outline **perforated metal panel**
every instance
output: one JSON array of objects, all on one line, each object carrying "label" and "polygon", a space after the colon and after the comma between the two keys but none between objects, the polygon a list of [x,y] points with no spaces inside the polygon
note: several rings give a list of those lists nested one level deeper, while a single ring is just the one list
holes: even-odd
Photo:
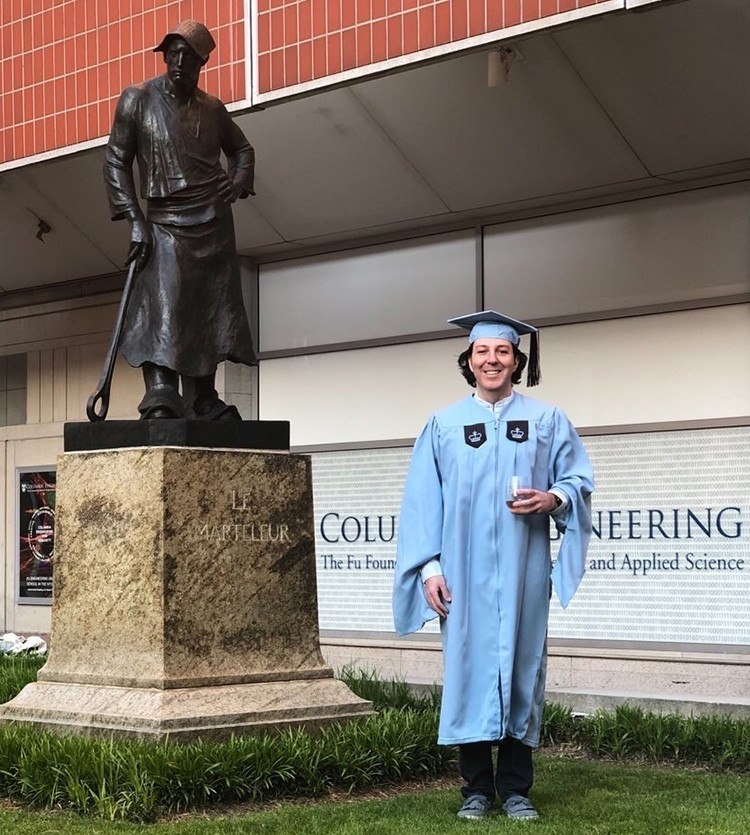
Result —
[{"label": "perforated metal panel", "polygon": [[392,632],[391,596],[396,548],[397,524],[402,492],[411,453],[411,449],[394,448],[390,449],[320,453],[313,455],[318,593],[320,625],[322,629],[379,631]]},{"label": "perforated metal panel", "polygon": [[[595,468],[597,484],[593,507],[595,533],[589,550],[587,574],[573,602],[564,612],[553,596],[550,624],[550,637],[610,641],[697,643],[735,645],[750,643],[750,427],[589,437],[584,439]],[[324,629],[392,632],[391,593],[399,506],[411,449],[392,449],[315,453],[313,457],[320,626]],[[434,622],[426,630],[437,631]]]},{"label": "perforated metal panel", "polygon": [[592,538],[587,574],[578,593],[565,613],[554,600],[549,633],[559,638],[703,643],[737,645],[750,643],[750,432],[746,427],[585,438],[586,445],[595,465],[598,486],[594,506],[594,522],[601,536]]}]

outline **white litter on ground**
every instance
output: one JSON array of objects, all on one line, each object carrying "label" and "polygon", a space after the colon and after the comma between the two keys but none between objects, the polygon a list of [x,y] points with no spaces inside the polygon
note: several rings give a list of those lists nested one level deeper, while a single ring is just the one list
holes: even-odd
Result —
[{"label": "white litter on ground", "polygon": [[18,655],[22,654],[37,655],[46,655],[47,651],[47,644],[40,636],[34,635],[27,637],[20,636],[15,633],[9,632],[0,636],[0,654],[7,655]]}]

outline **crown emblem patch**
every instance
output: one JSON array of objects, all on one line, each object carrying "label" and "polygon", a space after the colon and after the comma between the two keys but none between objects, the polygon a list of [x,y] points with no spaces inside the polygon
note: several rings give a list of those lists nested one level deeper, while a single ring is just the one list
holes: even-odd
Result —
[{"label": "crown emblem patch", "polygon": [[476,425],[464,426],[464,435],[466,444],[475,448],[480,447],[487,439],[485,424],[474,424]]},{"label": "crown emblem patch", "polygon": [[506,435],[507,439],[519,443],[527,441],[529,436],[529,425],[528,421],[508,421]]}]

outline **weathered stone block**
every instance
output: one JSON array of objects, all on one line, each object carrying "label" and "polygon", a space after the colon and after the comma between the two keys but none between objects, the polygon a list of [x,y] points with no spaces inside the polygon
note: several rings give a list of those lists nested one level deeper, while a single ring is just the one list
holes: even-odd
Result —
[{"label": "weathered stone block", "polygon": [[[208,736],[256,726],[306,723],[305,699],[309,700],[307,717],[313,724],[367,714],[370,706],[333,678],[319,651],[310,459],[285,453],[191,448],[150,447],[65,454],[59,460],[51,654],[37,682],[0,709],[0,717],[83,730],[112,728],[137,735],[163,733]],[[171,698],[158,691],[177,691]]]}]

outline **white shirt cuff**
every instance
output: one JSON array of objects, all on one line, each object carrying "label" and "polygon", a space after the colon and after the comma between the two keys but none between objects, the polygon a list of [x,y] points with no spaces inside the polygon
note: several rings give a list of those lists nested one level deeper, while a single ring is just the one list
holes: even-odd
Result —
[{"label": "white shirt cuff", "polygon": [[442,569],[439,560],[434,558],[421,567],[420,571],[423,583],[433,577],[442,575]]},{"label": "white shirt cuff", "polygon": [[554,517],[562,514],[570,503],[570,501],[566,493],[559,489],[552,488],[547,492],[549,492],[556,496],[561,500],[561,504],[554,510],[549,514]]}]

